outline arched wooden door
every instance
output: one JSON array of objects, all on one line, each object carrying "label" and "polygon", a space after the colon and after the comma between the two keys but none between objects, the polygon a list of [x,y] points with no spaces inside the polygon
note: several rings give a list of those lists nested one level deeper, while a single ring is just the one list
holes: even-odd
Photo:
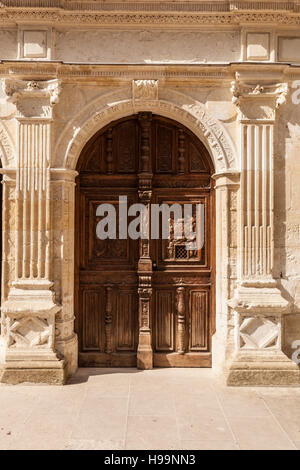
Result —
[{"label": "arched wooden door", "polygon": [[[211,363],[211,337],[214,327],[214,288],[213,253],[214,241],[212,168],[209,156],[204,146],[188,129],[171,120],[145,112],[112,123],[94,136],[86,145],[79,160],[76,193],[75,303],[76,325],[79,338],[79,365],[84,366],[137,366],[141,368],[160,367],[209,367]],[[123,238],[118,224],[120,211],[120,196],[127,197],[127,208],[138,202],[147,206],[150,227],[152,205],[166,204],[170,207],[174,204],[183,209],[184,204],[192,204],[192,226],[195,231],[196,210],[201,210],[201,224],[196,228],[201,231],[202,243],[190,248],[184,235],[180,238],[174,236],[175,225],[182,222],[171,210],[169,214],[170,236],[163,240],[161,223],[157,239],[137,239]],[[117,226],[115,239],[100,240],[96,235],[97,225],[104,217],[96,215],[97,207],[102,204],[112,204],[115,209]],[[135,218],[128,216],[128,224]]]}]

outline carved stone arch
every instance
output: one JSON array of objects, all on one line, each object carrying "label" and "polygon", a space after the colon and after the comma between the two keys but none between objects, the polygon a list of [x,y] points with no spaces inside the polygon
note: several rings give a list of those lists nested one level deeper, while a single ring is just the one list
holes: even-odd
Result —
[{"label": "carved stone arch", "polygon": [[232,142],[226,131],[220,122],[212,116],[202,104],[188,97],[184,100],[181,94],[173,93],[169,94],[176,102],[161,99],[147,100],[140,100],[134,101],[125,97],[126,91],[121,89],[117,92],[103,96],[86,106],[82,112],[73,120],[69,124],[58,142],[55,152],[55,166],[70,169],[75,169],[80,154],[86,142],[101,128],[116,120],[136,113],[140,111],[150,111],[154,113],[174,120],[184,125],[200,139],[206,147],[213,161],[215,172],[231,171],[237,169],[236,158],[236,153]]}]

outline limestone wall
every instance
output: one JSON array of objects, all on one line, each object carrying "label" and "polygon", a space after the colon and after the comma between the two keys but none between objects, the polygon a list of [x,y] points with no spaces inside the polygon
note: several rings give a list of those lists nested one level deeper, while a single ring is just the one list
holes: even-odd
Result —
[{"label": "limestone wall", "polygon": [[121,3],[116,11],[110,3],[61,1],[45,2],[37,0],[35,9],[20,8],[17,1],[11,0],[0,9],[0,149],[3,178],[3,231],[2,298],[0,355],[4,381],[39,380],[41,370],[51,370],[52,382],[61,382],[77,368],[77,340],[74,331],[74,201],[76,162],[84,145],[93,134],[113,120],[141,111],[150,111],[176,120],[189,128],[206,146],[215,166],[216,205],[216,331],[213,341],[213,368],[228,373],[230,384],[299,384],[299,369],[291,360],[294,341],[300,340],[300,184],[300,107],[293,98],[295,82],[299,80],[300,46],[300,8],[298,2],[258,2],[209,2],[157,2]]}]

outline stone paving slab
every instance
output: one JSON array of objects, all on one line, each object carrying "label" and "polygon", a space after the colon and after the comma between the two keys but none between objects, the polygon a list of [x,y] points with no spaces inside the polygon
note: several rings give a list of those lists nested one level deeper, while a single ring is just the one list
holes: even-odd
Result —
[{"label": "stone paving slab", "polygon": [[25,384],[16,386],[0,385],[0,449],[28,449],[97,450],[144,449],[171,450],[178,449],[197,450],[280,449],[295,450],[300,449],[300,388],[230,388],[223,385],[210,369],[158,369],[147,371],[139,371],[135,369],[100,369],[88,368],[79,370],[66,386],[54,386]]}]

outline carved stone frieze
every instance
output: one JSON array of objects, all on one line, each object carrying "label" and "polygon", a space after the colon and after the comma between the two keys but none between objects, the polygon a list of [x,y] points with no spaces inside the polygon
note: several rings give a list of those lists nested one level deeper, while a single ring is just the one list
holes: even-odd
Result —
[{"label": "carved stone frieze", "polygon": [[149,101],[158,99],[158,80],[133,80],[132,84],[133,98],[134,101],[140,100],[144,100]]},{"label": "carved stone frieze", "polygon": [[[0,9],[0,22],[8,23],[12,21],[25,22],[50,22],[60,24],[79,24],[92,25],[96,24],[115,25],[135,24],[160,25],[197,25],[201,24],[212,25],[233,25],[249,23],[277,23],[285,25],[296,25],[300,23],[299,7],[297,3],[287,2],[283,3],[269,2],[224,2],[220,2],[170,3],[159,3],[163,7],[158,9],[156,1],[150,4],[141,2],[133,3],[127,2],[119,3],[116,11],[116,4],[108,4],[101,2],[76,2],[72,3],[52,0],[45,3],[41,0],[33,2],[35,6],[27,9],[18,0],[4,0],[5,8]],[[275,11],[280,8],[276,5],[280,5],[281,12]],[[50,3],[52,8],[48,8]],[[255,9],[259,11],[250,11]]]}]

